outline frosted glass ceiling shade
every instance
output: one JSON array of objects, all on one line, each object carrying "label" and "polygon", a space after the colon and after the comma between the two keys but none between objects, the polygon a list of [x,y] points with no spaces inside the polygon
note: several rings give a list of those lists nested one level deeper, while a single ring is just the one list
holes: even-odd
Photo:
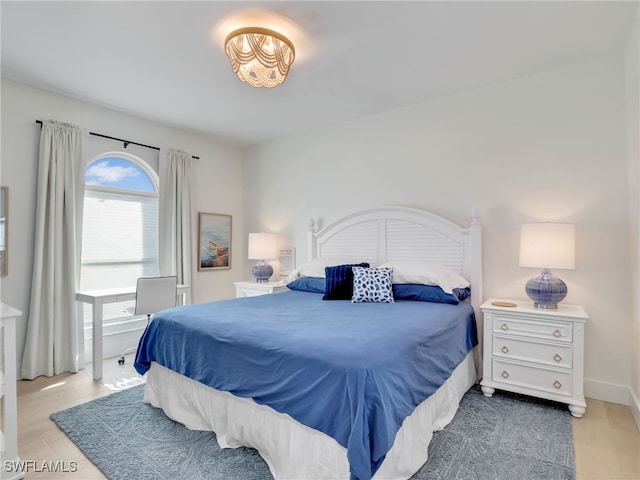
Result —
[{"label": "frosted glass ceiling shade", "polygon": [[566,284],[551,272],[550,268],[575,269],[575,228],[574,224],[558,223],[535,223],[522,225],[521,230],[519,265],[523,267],[541,267],[542,270],[539,275],[529,280],[526,285],[525,290],[527,294],[533,301],[535,307],[542,309],[557,309],[557,304],[566,297],[568,290]]},{"label": "frosted glass ceiling shade", "polygon": [[258,282],[267,282],[273,274],[273,268],[263,260],[267,259],[274,259],[278,257],[277,242],[277,237],[275,234],[263,233],[250,233],[248,244],[248,258],[260,260],[252,269],[252,274]]}]

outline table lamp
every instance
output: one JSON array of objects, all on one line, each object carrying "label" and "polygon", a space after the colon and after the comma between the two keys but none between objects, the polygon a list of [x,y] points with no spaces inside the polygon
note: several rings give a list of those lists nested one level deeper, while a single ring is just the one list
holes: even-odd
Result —
[{"label": "table lamp", "polygon": [[253,268],[251,272],[257,282],[268,282],[273,273],[273,268],[264,260],[277,258],[277,237],[275,234],[263,233],[250,233],[248,243],[248,259],[260,260]]},{"label": "table lamp", "polygon": [[551,272],[550,268],[569,269],[575,269],[575,225],[565,223],[533,223],[521,225],[520,252],[519,263],[520,267],[538,267],[543,269],[539,275],[530,279],[527,283],[525,288],[527,295],[533,300],[535,308],[546,309],[557,309],[557,304],[567,296],[567,287],[565,283]]}]

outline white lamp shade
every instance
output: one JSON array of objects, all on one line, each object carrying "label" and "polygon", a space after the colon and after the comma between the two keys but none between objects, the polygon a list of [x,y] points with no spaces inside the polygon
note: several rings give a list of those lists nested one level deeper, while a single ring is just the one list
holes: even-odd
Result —
[{"label": "white lamp shade", "polygon": [[248,243],[248,258],[258,260],[273,259],[277,258],[277,237],[275,234],[263,233],[250,233]]},{"label": "white lamp shade", "polygon": [[575,269],[575,225],[565,223],[534,223],[532,224],[523,224],[521,228],[520,251],[519,265],[523,267],[570,269]]}]

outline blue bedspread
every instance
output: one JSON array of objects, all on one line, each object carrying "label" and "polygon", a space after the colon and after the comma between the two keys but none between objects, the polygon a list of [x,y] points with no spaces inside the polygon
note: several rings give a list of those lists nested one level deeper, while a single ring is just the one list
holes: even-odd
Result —
[{"label": "blue bedspread", "polygon": [[209,386],[243,397],[249,397],[332,437],[347,449],[352,479],[369,480],[385,458],[405,417],[440,387],[477,342],[472,306],[463,302],[457,305],[410,301],[382,304],[367,303],[353,304],[348,301],[324,301],[318,293],[288,291],[277,294],[197,304],[166,310],[155,315],[140,341],[134,368],[142,374],[148,370],[152,361]]}]

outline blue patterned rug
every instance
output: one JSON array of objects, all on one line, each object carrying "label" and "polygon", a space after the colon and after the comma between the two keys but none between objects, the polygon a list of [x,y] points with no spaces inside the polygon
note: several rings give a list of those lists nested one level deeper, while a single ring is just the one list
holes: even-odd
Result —
[{"label": "blue patterned rug", "polygon": [[[110,480],[150,479],[157,480],[168,479],[263,480],[272,478],[266,464],[253,448],[219,449],[213,433],[189,430],[166,417],[161,410],[142,403],[143,389],[141,385],[50,415],[58,426]],[[435,433],[429,449],[429,460],[412,478],[418,480],[529,479],[554,480],[575,478],[571,417],[566,406],[514,394],[498,392],[490,399],[483,396],[476,385],[465,395],[455,418],[443,431]]]}]

